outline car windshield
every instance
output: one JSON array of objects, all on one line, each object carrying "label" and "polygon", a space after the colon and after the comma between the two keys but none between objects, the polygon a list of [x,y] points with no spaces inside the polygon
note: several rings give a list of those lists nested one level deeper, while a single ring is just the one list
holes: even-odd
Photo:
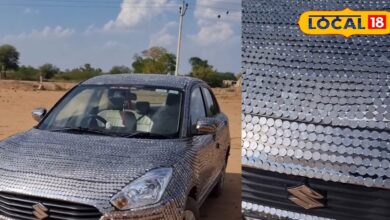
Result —
[{"label": "car windshield", "polygon": [[131,137],[175,137],[179,134],[182,100],[182,92],[177,90],[164,88],[145,86],[146,87],[128,86],[79,86],[70,92],[49,114],[39,125],[39,129],[54,131],[75,131],[84,132]]}]

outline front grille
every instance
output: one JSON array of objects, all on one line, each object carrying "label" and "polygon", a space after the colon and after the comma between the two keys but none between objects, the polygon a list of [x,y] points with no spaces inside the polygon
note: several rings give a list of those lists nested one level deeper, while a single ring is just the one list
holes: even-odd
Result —
[{"label": "front grille", "polygon": [[[314,179],[310,179],[271,172],[253,168],[243,167],[242,184],[242,195],[243,201],[249,202],[288,211],[329,218],[341,219],[368,220],[390,220],[390,190],[363,187],[361,186],[330,182]],[[287,188],[302,185],[302,183],[306,183],[312,188],[319,192],[326,194],[326,207],[317,209],[306,210],[301,207],[296,205],[288,199]]]},{"label": "front grille", "polygon": [[56,200],[36,197],[11,193],[0,192],[0,215],[2,215],[14,219],[24,219],[28,220],[37,219],[32,212],[34,211],[33,206],[39,203],[43,204],[48,210],[47,214],[50,216],[45,219],[52,220],[96,220],[100,218],[102,214],[94,207],[86,205]]}]

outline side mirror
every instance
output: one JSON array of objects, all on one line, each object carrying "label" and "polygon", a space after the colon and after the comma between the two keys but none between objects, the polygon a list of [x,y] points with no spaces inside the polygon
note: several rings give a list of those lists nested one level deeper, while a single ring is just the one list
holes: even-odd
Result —
[{"label": "side mirror", "polygon": [[215,120],[209,120],[205,119],[203,120],[199,120],[196,125],[196,131],[197,135],[204,135],[211,134],[215,134],[217,130],[217,122],[216,124]]},{"label": "side mirror", "polygon": [[32,111],[32,115],[33,119],[37,121],[38,122],[40,122],[46,114],[47,112],[48,111],[44,108],[37,108]]}]

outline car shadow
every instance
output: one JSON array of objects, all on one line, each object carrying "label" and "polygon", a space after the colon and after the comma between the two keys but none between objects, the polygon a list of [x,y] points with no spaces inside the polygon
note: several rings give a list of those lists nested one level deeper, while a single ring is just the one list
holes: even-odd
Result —
[{"label": "car shadow", "polygon": [[241,219],[241,174],[237,173],[226,173],[226,178],[223,193],[219,198],[215,198],[211,196],[207,199],[203,205],[200,210],[201,218],[203,220],[214,220],[218,219],[229,220],[234,220]]}]

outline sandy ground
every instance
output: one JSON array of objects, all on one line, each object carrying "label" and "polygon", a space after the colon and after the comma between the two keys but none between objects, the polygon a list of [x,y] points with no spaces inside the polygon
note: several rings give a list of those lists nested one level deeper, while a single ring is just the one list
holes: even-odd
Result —
[{"label": "sandy ground", "polygon": [[[240,212],[241,190],[241,161],[240,145],[241,105],[240,93],[226,90],[218,90],[216,93],[223,112],[227,114],[230,120],[230,124],[232,143],[231,155],[227,169],[227,174],[224,194],[219,198],[209,198],[205,203],[201,209],[201,217],[205,220],[235,220],[240,219],[241,211]],[[0,81],[0,140],[4,139],[19,132],[27,130],[34,126],[36,123],[31,116],[31,110],[36,107],[44,107],[48,109],[52,107],[57,100],[64,95],[65,91],[35,91],[31,83],[8,81]],[[60,83],[55,85],[49,83],[45,85],[47,89],[67,89],[71,87],[71,84]]]}]

